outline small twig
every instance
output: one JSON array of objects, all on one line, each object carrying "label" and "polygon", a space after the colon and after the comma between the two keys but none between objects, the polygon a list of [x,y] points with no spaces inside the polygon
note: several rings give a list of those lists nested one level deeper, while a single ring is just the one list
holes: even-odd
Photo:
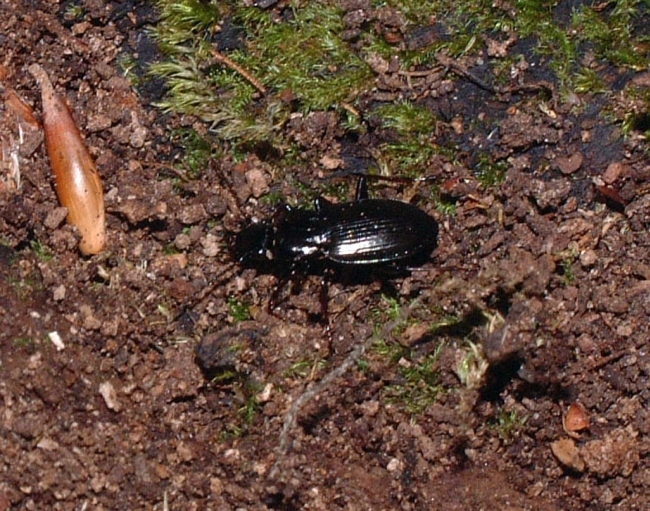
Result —
[{"label": "small twig", "polygon": [[437,68],[435,69],[429,69],[417,71],[408,71],[400,70],[397,74],[401,76],[411,77],[415,78],[422,77],[426,77],[439,72]]},{"label": "small twig", "polygon": [[545,91],[549,93],[553,93],[554,89],[553,85],[548,82],[544,81],[540,81],[538,82],[521,84],[508,87],[504,88],[498,88],[496,91],[503,94],[508,93],[531,92]]},{"label": "small twig", "polygon": [[184,171],[173,166],[168,164],[155,162],[147,162],[140,162],[144,166],[149,167],[157,169],[165,169],[170,171],[176,175],[180,179],[184,182],[190,182],[191,180],[189,179]]},{"label": "small twig", "polygon": [[480,88],[497,95],[509,94],[521,92],[535,92],[543,90],[553,93],[553,87],[550,83],[543,81],[527,84],[523,84],[504,87],[493,86],[475,75],[465,68],[453,61],[448,55],[436,54],[435,58],[440,65],[451,71],[461,77],[473,83]]},{"label": "small twig", "polygon": [[216,60],[221,63],[229,67],[233,70],[238,73],[253,85],[261,94],[265,95],[267,91],[261,81],[256,78],[250,73],[238,64],[233,61],[221,53],[214,49],[211,50],[211,51]]},{"label": "small twig", "polygon": [[439,64],[465,79],[473,83],[482,89],[495,94],[498,92],[495,88],[466,69],[455,62],[451,58],[446,55],[440,54],[436,54],[435,57]]},{"label": "small twig", "polygon": [[273,479],[277,474],[287,453],[291,435],[302,407],[309,401],[313,399],[332,383],[335,379],[341,376],[347,372],[351,366],[357,362],[374,340],[374,336],[369,336],[365,341],[350,352],[350,353],[342,363],[326,375],[318,382],[310,386],[295,400],[286,416],[279,440],[276,460],[269,472],[269,478]]}]

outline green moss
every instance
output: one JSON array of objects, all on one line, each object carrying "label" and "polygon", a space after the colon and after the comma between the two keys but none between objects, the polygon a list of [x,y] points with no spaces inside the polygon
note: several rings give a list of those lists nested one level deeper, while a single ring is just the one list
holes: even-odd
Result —
[{"label": "green moss", "polygon": [[84,18],[85,14],[85,8],[81,5],[76,5],[73,3],[69,3],[65,9],[63,17],[67,21],[80,21]]},{"label": "green moss", "polygon": [[352,196],[351,187],[353,180],[343,180],[343,181],[327,183],[321,188],[319,195],[332,198],[338,202],[346,202],[355,198]]},{"label": "green moss", "polygon": [[238,411],[238,413],[242,418],[244,420],[245,426],[249,427],[252,425],[256,415],[259,410],[260,406],[255,396],[251,394],[246,400],[243,405]]},{"label": "green moss", "polygon": [[[411,316],[418,307],[413,303],[407,308],[400,304],[399,299],[383,296],[381,305],[372,310],[372,318],[375,325],[375,335],[376,339],[370,351],[385,361],[397,372],[397,376],[381,391],[385,400],[401,408],[409,414],[414,416],[421,413],[434,402],[443,390],[440,377],[440,370],[438,362],[443,343],[439,344],[433,353],[422,354],[417,350],[401,344],[396,341],[408,326],[415,324],[417,320]],[[360,366],[360,370],[368,370],[369,364],[365,363]],[[388,326],[391,331],[385,331]]]},{"label": "green moss", "polygon": [[163,0],[156,2],[161,10],[161,20],[153,32],[155,38],[159,44],[162,51],[170,55],[175,55],[181,53],[202,52],[207,56],[210,44],[210,37],[222,17],[222,11],[219,6],[220,2],[195,0],[167,1]]},{"label": "green moss", "polygon": [[34,339],[30,337],[26,336],[15,338],[13,343],[14,347],[21,348],[27,348],[33,346],[35,343]]},{"label": "green moss", "polygon": [[124,53],[117,57],[117,64],[123,76],[127,77],[130,81],[135,88],[141,83],[141,79],[136,72],[139,65],[137,61],[133,55],[128,53]]},{"label": "green moss", "polygon": [[339,105],[343,102],[351,102],[362,92],[364,83],[371,77],[370,69],[360,57],[339,37],[343,29],[342,14],[334,2],[313,1],[293,9],[294,19],[280,24],[273,21],[270,14],[258,9],[250,9],[241,18],[249,33],[255,34],[248,47],[248,54],[240,59],[257,75],[266,77],[263,81],[277,91],[291,91],[297,99],[303,112],[328,109]]},{"label": "green moss", "polygon": [[183,154],[180,163],[180,167],[185,171],[188,178],[193,179],[197,178],[204,170],[208,165],[211,159],[218,156],[218,152],[215,148],[216,146],[211,141],[197,133],[193,128],[181,128],[171,131],[171,140],[174,145],[184,148]]},{"label": "green moss", "polygon": [[437,194],[438,197],[436,201],[436,209],[441,213],[446,216],[452,216],[456,214],[457,208],[457,204],[452,201],[440,198],[440,194]]},{"label": "green moss", "polygon": [[481,154],[477,163],[474,168],[474,174],[484,187],[488,187],[495,186],[503,182],[505,178],[508,166],[507,162],[503,160],[494,161],[489,154]]},{"label": "green moss", "polygon": [[443,346],[441,342],[433,353],[424,356],[420,356],[412,350],[400,347],[397,352],[393,352],[391,358],[395,358],[399,351],[400,355],[398,359],[399,363],[397,367],[398,377],[396,381],[386,386],[382,392],[383,397],[389,402],[404,409],[408,413],[414,416],[418,415],[428,408],[439,396],[443,389],[438,360]]},{"label": "green moss", "polygon": [[38,259],[42,262],[47,262],[53,259],[54,256],[50,249],[38,239],[34,239],[30,241],[30,246],[33,251]]},{"label": "green moss", "polygon": [[601,93],[606,92],[607,88],[603,80],[594,69],[584,68],[576,73],[574,79],[574,88],[577,93]]},{"label": "green moss", "polygon": [[485,375],[488,368],[488,363],[486,359],[481,345],[467,340],[466,347],[459,349],[459,360],[457,365],[454,369],[462,384],[471,389],[477,389],[483,385]]},{"label": "green moss", "polygon": [[[246,136],[256,123],[266,125],[265,132],[272,131],[287,117],[278,111],[295,108],[303,112],[340,108],[343,103],[353,103],[374,85],[374,75],[363,57],[376,52],[385,57],[399,57],[404,69],[417,65],[434,66],[436,51],[445,48],[457,56],[468,51],[483,51],[485,43],[476,33],[499,39],[515,33],[520,40],[530,39],[537,53],[547,57],[560,82],[571,88],[577,74],[585,72],[579,59],[586,47],[594,50],[596,58],[637,69],[648,65],[647,36],[642,29],[642,17],[647,15],[648,3],[640,0],[619,0],[609,8],[599,10],[589,5],[578,6],[567,16],[556,1],[520,0],[509,6],[498,6],[490,0],[441,0],[425,3],[405,0],[373,1],[372,6],[380,11],[390,8],[405,25],[400,29],[408,34],[410,30],[429,26],[433,19],[445,35],[416,50],[389,44],[372,23],[365,25],[356,39],[361,45],[353,45],[340,37],[346,28],[338,2],[324,0],[292,4],[282,19],[277,19],[273,9],[265,10],[232,1],[157,0],[162,19],[152,33],[168,58],[152,67],[153,72],[167,79],[170,87],[168,98],[162,104],[167,108],[197,115],[209,122],[219,124],[231,138]],[[270,92],[262,105],[255,87],[238,72],[215,61],[211,54],[214,35],[220,31],[224,22],[242,32],[242,39],[226,56],[259,80]],[[276,99],[287,91],[293,99],[292,106]]]},{"label": "green moss", "polygon": [[[208,123],[211,144],[222,148],[236,159],[244,159],[250,151],[273,156],[279,178],[303,158],[314,156],[298,144],[288,123],[294,115],[320,111],[335,111],[340,119],[337,137],[377,130],[381,141],[372,154],[383,173],[420,176],[428,169],[434,156],[443,155],[453,161],[457,156],[457,143],[437,136],[449,129],[430,108],[427,97],[411,95],[419,89],[399,91],[396,102],[376,102],[377,74],[367,63],[373,54],[398,63],[400,72],[440,69],[440,51],[444,51],[463,67],[461,56],[481,56],[486,62],[480,78],[488,84],[505,88],[512,85],[511,69],[533,64],[542,70],[540,80],[554,82],[565,97],[573,93],[601,93],[609,88],[604,75],[614,66],[625,69],[646,69],[650,63],[650,37],[645,30],[650,6],[647,0],[622,0],[596,5],[581,2],[572,7],[556,0],[519,0],[507,3],[484,0],[436,0],[424,3],[416,0],[371,0],[370,18],[352,37],[346,36],[345,14],[336,0],[293,1],[265,10],[232,0],[156,0],[162,19],[152,32],[166,57],[151,67],[151,72],[164,78],[169,90],[159,105],[166,110],[194,115]],[[477,176],[486,187],[500,184],[505,174],[505,163],[486,156],[478,163]],[[508,42],[506,56],[491,56],[488,51],[492,42]],[[386,37],[387,19],[397,20],[396,42]],[[187,165],[195,169],[201,166],[201,159],[192,154]],[[421,29],[427,35],[421,43],[409,44]],[[616,119],[629,128],[635,122],[620,115]],[[448,78],[465,80],[452,68]],[[221,57],[213,54],[220,47]]]},{"label": "green moss", "polygon": [[[289,19],[280,22],[272,17],[272,13],[255,7],[240,7],[237,2],[208,3],[185,0],[180,2],[160,0],[158,4],[163,18],[154,31],[155,38],[169,58],[152,66],[152,73],[166,79],[170,91],[160,106],[167,110],[193,114],[212,124],[213,130],[225,139],[244,143],[267,142],[283,150],[287,142],[279,134],[293,109],[303,112],[330,109],[339,109],[342,103],[353,101],[371,85],[372,73],[361,57],[352,51],[338,35],[343,30],[342,14],[332,2],[310,2],[301,7],[295,6]],[[227,53],[228,58],[262,83],[270,92],[264,99],[247,78],[230,66],[215,62],[210,50],[214,48],[210,38],[225,18],[246,32],[246,49],[235,49]],[[283,93],[295,99],[289,102],[279,99]]]},{"label": "green moss", "polygon": [[382,104],[373,110],[372,115],[378,119],[384,129],[393,130],[398,134],[394,141],[385,143],[380,146],[380,152],[377,156],[380,167],[385,168],[387,173],[415,177],[422,175],[428,161],[436,154],[440,152],[435,142],[436,125],[437,120],[430,110],[408,101],[403,101],[396,103]]},{"label": "green moss", "polygon": [[426,137],[430,137],[435,133],[436,125],[436,119],[431,110],[425,108],[408,101],[401,101],[396,103],[387,103],[379,106],[373,110],[373,115],[380,119],[384,127],[394,129],[401,135],[407,135],[412,134]]},{"label": "green moss", "polygon": [[229,297],[227,302],[230,316],[232,317],[235,322],[239,322],[246,321],[251,319],[250,306],[249,304],[241,301],[233,297]]},{"label": "green moss", "polygon": [[285,198],[279,190],[269,192],[260,199],[261,203],[269,206],[273,208],[282,204],[285,202]]},{"label": "green moss", "polygon": [[[397,298],[383,294],[382,297],[382,303],[375,307],[371,311],[371,315],[373,322],[375,325],[375,331],[378,332],[382,327],[388,323],[395,323],[402,319],[403,313],[402,306],[398,298]],[[393,325],[393,332],[396,328],[400,328],[398,324]]]},{"label": "green moss", "polygon": [[574,264],[578,258],[578,254],[573,250],[567,250],[566,253],[562,254],[561,258],[558,264],[557,270],[561,278],[561,284],[568,287],[573,284],[576,278],[574,270]]}]

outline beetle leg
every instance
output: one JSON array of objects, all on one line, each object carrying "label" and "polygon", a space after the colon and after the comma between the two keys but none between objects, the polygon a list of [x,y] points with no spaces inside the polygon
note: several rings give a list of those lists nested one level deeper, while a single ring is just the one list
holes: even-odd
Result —
[{"label": "beetle leg", "polygon": [[369,198],[369,194],[368,189],[366,177],[361,175],[357,184],[356,195],[356,201],[366,200]]},{"label": "beetle leg", "polygon": [[283,277],[278,280],[275,286],[275,288],[268,302],[267,307],[267,312],[272,315],[275,308],[279,305],[280,301],[280,294],[286,287],[290,283],[290,278]]},{"label": "beetle leg", "polygon": [[333,276],[333,272],[329,269],[325,271],[325,272],[321,280],[321,286],[319,294],[320,305],[321,309],[320,316],[320,323],[327,323],[329,319],[329,283]]},{"label": "beetle leg", "polygon": [[319,214],[326,212],[328,209],[332,207],[332,203],[326,199],[322,197],[318,197],[314,202],[315,211]]}]

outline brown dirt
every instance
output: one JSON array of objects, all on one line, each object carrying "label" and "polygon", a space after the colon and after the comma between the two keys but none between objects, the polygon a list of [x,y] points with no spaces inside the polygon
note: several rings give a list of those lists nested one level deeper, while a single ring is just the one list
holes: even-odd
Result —
[{"label": "brown dirt", "polygon": [[[293,195],[292,185],[273,182],[271,163],[252,156],[242,162],[214,161],[197,180],[181,181],[172,169],[177,149],[168,145],[168,126],[193,126],[194,120],[163,116],[151,105],[160,85],[149,81],[136,91],[117,65],[120,54],[136,54],[141,66],[156,55],[144,29],[156,16],[145,3],[83,1],[87,14],[83,23],[69,23],[57,2],[7,0],[0,5],[3,92],[13,88],[40,116],[40,95],[27,66],[41,63],[70,105],[101,170],[108,212],[109,247],[102,255],[86,259],[76,251],[77,234],[62,221],[40,133],[25,126],[25,140],[20,145],[16,115],[4,105],[0,127],[3,145],[0,240],[0,509],[248,509],[377,510],[454,509],[545,510],[650,509],[649,410],[650,245],[647,177],[650,171],[645,140],[636,132],[624,138],[618,125],[605,122],[603,96],[574,98],[582,108],[550,97],[543,112],[536,92],[493,94],[453,72],[411,81],[409,93],[454,120],[437,135],[457,139],[459,165],[440,158],[427,174],[436,176],[458,208],[454,216],[433,212],[441,224],[440,245],[429,265],[396,284],[402,303],[417,297],[417,305],[405,311],[416,326],[403,330],[388,322],[380,333],[391,342],[411,345],[411,357],[392,362],[372,347],[375,312],[386,308],[377,285],[331,286],[329,326],[309,320],[319,309],[319,280],[308,279],[270,315],[263,311],[276,286],[275,278],[241,270],[228,259],[226,232],[270,210],[253,198],[268,188]],[[348,160],[390,135],[381,133],[358,140],[357,149],[336,140],[336,119],[316,114],[291,128],[313,162]],[[399,367],[421,361],[443,343],[438,365],[442,391],[435,402],[414,418],[388,391],[404,381]],[[491,368],[475,385],[461,385],[455,370],[470,338],[483,349]],[[569,438],[561,422],[570,402],[581,402],[590,417],[590,430],[575,432],[562,465],[550,450],[555,441]],[[489,190],[478,185],[470,170],[481,152],[508,161],[506,182]],[[460,326],[431,334],[417,325],[421,309],[463,318]],[[236,324],[227,303],[229,296],[253,303],[253,320]],[[629,75],[603,70],[609,84],[648,83],[647,74]],[[22,183],[17,190],[9,177],[11,148],[18,147]],[[303,182],[316,182],[318,163],[291,170]],[[527,420],[509,433],[502,425],[512,414]],[[423,208],[432,211],[425,187],[417,193]],[[379,186],[378,194],[397,195],[409,192]],[[208,373],[201,373],[195,354],[198,345]],[[48,338],[57,331],[65,347],[59,350]],[[633,108],[611,98],[610,108]],[[365,347],[361,365],[351,362]],[[518,79],[533,82],[524,70]],[[385,77],[384,92],[395,77]]]}]

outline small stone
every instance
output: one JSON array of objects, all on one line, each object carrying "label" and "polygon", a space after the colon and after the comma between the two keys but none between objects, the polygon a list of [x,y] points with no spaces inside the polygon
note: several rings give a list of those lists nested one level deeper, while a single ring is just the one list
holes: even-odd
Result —
[{"label": "small stone", "polygon": [[85,129],[89,132],[94,133],[102,131],[107,129],[112,126],[112,121],[111,116],[100,114],[89,116],[85,126]]},{"label": "small stone", "polygon": [[261,404],[264,403],[268,402],[271,398],[272,392],[274,387],[272,383],[268,383],[261,392],[257,394],[256,399],[257,403]]},{"label": "small stone", "polygon": [[269,191],[268,183],[265,174],[260,168],[254,168],[246,172],[245,177],[247,183],[251,190],[252,194],[255,198],[258,198]]},{"label": "small stone", "polygon": [[602,180],[607,184],[611,185],[615,183],[626,170],[625,165],[620,162],[615,162],[610,164],[602,175]]},{"label": "small stone", "polygon": [[576,152],[571,155],[567,157],[560,156],[555,159],[555,163],[563,174],[571,174],[577,171],[581,166],[584,160],[583,156],[580,152]]},{"label": "small stone", "polygon": [[623,428],[617,428],[600,439],[593,440],[586,443],[580,451],[588,471],[601,477],[611,478],[618,476],[628,477],[634,470],[639,461],[642,450],[638,440],[638,433],[630,426]]},{"label": "small stone", "polygon": [[210,483],[210,490],[213,496],[218,496],[222,494],[223,492],[223,485],[222,480],[216,477],[212,477],[214,478],[210,478],[209,485]]},{"label": "small stone", "polygon": [[326,155],[321,158],[320,163],[325,169],[330,170],[334,170],[340,167],[343,163],[342,159]]},{"label": "small stone", "polygon": [[203,205],[201,204],[194,204],[183,207],[180,212],[179,217],[180,222],[185,225],[190,225],[199,223],[206,219],[208,215]]},{"label": "small stone", "polygon": [[596,251],[589,249],[582,252],[579,257],[580,263],[585,269],[592,266],[597,262],[598,258]]},{"label": "small stone", "polygon": [[201,244],[203,247],[203,254],[207,257],[214,257],[220,252],[220,247],[218,239],[212,234],[207,234],[205,237],[201,238]]},{"label": "small stone", "polygon": [[54,346],[56,347],[57,351],[62,351],[65,347],[65,346],[61,337],[57,331],[53,331],[48,333],[48,337]]},{"label": "small stone", "polygon": [[189,235],[184,233],[182,233],[175,237],[174,244],[178,250],[186,250],[190,248],[192,241]]},{"label": "small stone", "polygon": [[66,294],[66,290],[65,286],[62,284],[53,289],[53,299],[56,301],[61,301],[65,299]]},{"label": "small stone", "polygon": [[387,465],[387,468],[388,472],[394,472],[402,469],[404,464],[397,458],[392,458]]},{"label": "small stone", "polygon": [[47,437],[45,437],[40,440],[39,441],[36,446],[41,449],[48,451],[54,451],[60,448],[59,444],[55,441]]},{"label": "small stone", "polygon": [[194,458],[194,454],[191,448],[187,444],[183,442],[179,442],[177,446],[176,451],[179,456],[182,462],[189,462]]},{"label": "small stone", "polygon": [[73,35],[77,36],[85,34],[88,29],[92,27],[91,23],[89,22],[84,21],[84,22],[75,23],[72,27],[71,31]]},{"label": "small stone", "polygon": [[561,439],[551,443],[551,450],[554,455],[562,465],[578,472],[583,472],[585,468],[585,461],[580,457],[580,452],[573,439]]},{"label": "small stone", "polygon": [[64,222],[68,212],[67,208],[63,207],[58,207],[49,211],[44,221],[44,225],[48,228],[53,230],[56,229]]},{"label": "small stone", "polygon": [[118,412],[121,410],[121,406],[117,399],[117,393],[113,385],[108,381],[107,381],[100,384],[99,389],[100,394],[104,400],[107,407],[111,410]]},{"label": "small stone", "polygon": [[363,403],[359,406],[364,412],[367,416],[373,417],[379,412],[380,408],[380,404],[378,400],[374,400]]}]

